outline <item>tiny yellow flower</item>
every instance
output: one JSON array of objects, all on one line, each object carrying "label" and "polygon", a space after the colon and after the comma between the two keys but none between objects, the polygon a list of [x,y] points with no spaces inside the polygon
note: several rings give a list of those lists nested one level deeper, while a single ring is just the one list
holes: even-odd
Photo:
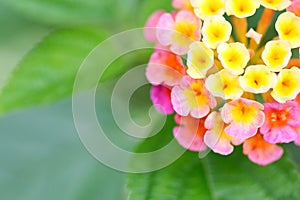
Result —
[{"label": "tiny yellow flower", "polygon": [[283,12],[278,18],[275,24],[276,32],[277,30],[280,39],[289,41],[291,43],[291,47],[294,48],[300,47],[300,18],[295,15],[294,13],[288,12]]},{"label": "tiny yellow flower", "polygon": [[291,5],[292,4],[291,0],[261,0],[261,4],[265,7],[271,9],[280,11],[285,9]]},{"label": "tiny yellow flower", "polygon": [[204,78],[207,72],[214,64],[214,54],[212,50],[207,47],[201,42],[193,42],[190,46],[187,57],[187,67],[188,65],[187,74],[190,76],[195,79],[199,79]]},{"label": "tiny yellow flower", "polygon": [[194,11],[197,16],[201,19],[203,20],[207,17],[217,15],[223,15],[225,12],[225,5],[224,0],[191,0],[191,3],[194,8]]},{"label": "tiny yellow flower", "polygon": [[251,16],[255,14],[257,8],[258,9],[260,6],[260,1],[258,0],[227,0],[226,3],[226,11],[227,15],[233,15],[239,18],[243,18]]},{"label": "tiny yellow flower", "polygon": [[224,43],[218,46],[217,50],[218,54],[218,57],[222,64],[225,69],[236,75],[239,75],[243,73],[246,66],[250,59],[250,54],[245,45],[241,43],[237,42],[235,43],[229,43],[231,44]]},{"label": "tiny yellow flower", "polygon": [[287,66],[292,55],[291,49],[290,47],[290,43],[286,41],[280,40],[276,40],[278,41],[271,41],[267,43],[264,50],[262,54],[262,58],[265,64],[269,67],[271,71],[278,72],[283,68]]},{"label": "tiny yellow flower", "polygon": [[228,70],[223,69],[223,70],[209,76],[206,80],[205,84],[207,89],[215,96],[221,97],[222,98],[226,100],[231,99],[236,99],[242,96],[243,92],[243,90],[240,86],[238,76],[234,75],[227,71]]},{"label": "tiny yellow flower", "polygon": [[278,79],[276,84],[273,88],[273,90],[271,94],[274,99],[280,103],[284,103],[288,100],[294,100],[297,95],[300,91],[300,69],[296,67],[292,67],[291,69],[283,69],[278,75]]},{"label": "tiny yellow flower", "polygon": [[204,44],[210,48],[215,49],[217,48],[217,46],[229,40],[232,31],[232,27],[230,23],[222,16],[217,15],[212,17],[208,17],[204,20],[203,29],[202,27],[203,40]]},{"label": "tiny yellow flower", "polygon": [[276,74],[271,72],[267,66],[263,65],[251,65],[253,66],[248,66],[245,71],[245,74],[239,78],[240,84],[244,91],[251,92],[256,94],[260,93],[264,93],[268,91],[276,82],[277,78]]}]

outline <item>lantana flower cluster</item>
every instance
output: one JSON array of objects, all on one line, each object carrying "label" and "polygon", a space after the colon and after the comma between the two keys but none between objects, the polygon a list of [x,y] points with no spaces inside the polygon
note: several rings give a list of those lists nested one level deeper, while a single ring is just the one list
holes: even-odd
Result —
[{"label": "lantana flower cluster", "polygon": [[[146,77],[153,86],[151,90],[151,98],[156,109],[163,114],[175,114],[175,121],[178,125],[174,128],[173,133],[179,144],[192,151],[204,151],[210,149],[215,152],[224,155],[231,154],[237,145],[242,145],[243,152],[251,161],[260,165],[267,165],[281,158],[283,154],[282,143],[294,143],[300,146],[300,61],[299,57],[300,37],[300,0],[173,0],[174,11],[170,13],[160,10],[153,13],[146,23],[145,34],[146,39],[156,44],[146,70]],[[268,29],[276,29],[277,36],[269,38]],[[248,23],[252,16],[259,18],[258,23]]]}]

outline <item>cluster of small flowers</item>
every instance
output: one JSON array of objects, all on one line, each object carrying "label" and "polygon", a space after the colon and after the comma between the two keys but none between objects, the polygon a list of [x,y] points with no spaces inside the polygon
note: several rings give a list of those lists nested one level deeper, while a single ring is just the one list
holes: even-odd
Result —
[{"label": "cluster of small flowers", "polygon": [[[155,50],[151,57],[146,70],[146,77],[153,86],[151,90],[151,98],[157,110],[164,114],[171,114],[175,112],[175,121],[178,125],[173,131],[175,137],[180,145],[192,151],[203,151],[209,148],[217,153],[228,155],[233,151],[234,145],[243,145],[243,153],[248,156],[251,161],[260,165],[266,165],[280,159],[283,153],[283,148],[278,144],[293,142],[300,145],[300,109],[300,59],[292,56],[292,50],[300,47],[300,0],[279,0],[173,0],[172,4],[176,10],[170,13],[163,11],[157,11],[150,16],[145,27],[145,36],[147,40],[155,43]],[[255,14],[257,9],[262,6],[263,11],[256,27],[248,27],[247,18]],[[278,16],[274,26],[279,35],[266,42],[261,42],[267,38],[267,30],[273,26],[272,19]]]}]

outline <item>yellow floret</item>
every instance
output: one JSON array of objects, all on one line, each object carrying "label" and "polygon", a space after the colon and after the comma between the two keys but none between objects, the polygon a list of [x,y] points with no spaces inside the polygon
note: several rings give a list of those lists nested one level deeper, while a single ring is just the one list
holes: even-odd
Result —
[{"label": "yellow floret", "polygon": [[285,9],[291,5],[292,4],[291,0],[261,0],[261,4],[265,7],[271,9],[280,11]]},{"label": "yellow floret", "polygon": [[295,98],[300,91],[300,69],[296,67],[292,67],[291,69],[283,69],[278,75],[278,80],[271,93],[272,97],[277,101],[281,103],[285,103],[287,100],[291,100],[295,99]]},{"label": "yellow floret", "polygon": [[188,75],[195,79],[199,79],[204,78],[208,70],[213,66],[214,62],[214,55],[213,51],[204,45],[204,43],[200,42],[195,42],[190,45],[190,50],[188,51],[187,60],[187,64],[188,68],[187,71]]},{"label": "yellow floret", "polygon": [[200,18],[204,20],[207,16],[208,17],[216,15],[223,15],[225,12],[225,5],[224,0],[191,0],[191,3],[194,8],[194,11],[196,15]]},{"label": "yellow floret", "polygon": [[239,18],[245,18],[254,15],[254,14],[256,11],[256,9],[260,7],[260,1],[258,0],[227,0],[226,3],[226,11],[227,15],[233,15]]},{"label": "yellow floret", "polygon": [[248,105],[242,102],[239,102],[232,106],[231,114],[232,116],[232,121],[236,122],[237,123],[241,123],[245,125],[250,125],[257,117],[259,110],[256,105]]},{"label": "yellow floret", "polygon": [[218,47],[217,46],[229,40],[232,31],[232,27],[230,23],[226,21],[224,17],[220,16],[212,16],[214,17],[209,17],[204,20],[203,29],[202,27],[203,41],[207,47],[214,49]]},{"label": "yellow floret", "polygon": [[278,72],[283,68],[287,66],[292,55],[291,49],[290,47],[290,43],[286,41],[278,40],[276,41],[271,41],[267,43],[264,50],[262,54],[262,58],[265,64],[269,67],[271,71]]},{"label": "yellow floret", "polygon": [[251,92],[256,94],[260,93],[264,93],[268,91],[269,89],[273,87],[276,82],[277,78],[275,74],[271,72],[267,66],[263,65],[251,65],[253,66],[248,66],[243,76],[239,78],[240,84],[243,89],[248,92]]},{"label": "yellow floret", "polygon": [[242,96],[243,92],[243,91],[239,84],[238,76],[234,75],[227,71],[228,70],[223,69],[217,73],[211,75],[207,78],[205,83],[206,87],[214,96],[219,97],[220,97],[226,100],[229,99],[236,99]]},{"label": "yellow floret", "polygon": [[225,69],[236,75],[239,75],[243,73],[245,68],[247,64],[250,59],[250,55],[248,50],[247,49],[244,44],[236,42],[237,43],[229,43],[231,44],[224,43],[220,45],[217,49],[218,55],[218,57],[222,64]]},{"label": "yellow floret", "polygon": [[295,15],[294,13],[290,12],[284,12],[286,13],[282,13],[278,18],[275,24],[276,32],[277,30],[280,39],[289,41],[291,43],[291,47],[294,48],[300,47],[300,18]]}]

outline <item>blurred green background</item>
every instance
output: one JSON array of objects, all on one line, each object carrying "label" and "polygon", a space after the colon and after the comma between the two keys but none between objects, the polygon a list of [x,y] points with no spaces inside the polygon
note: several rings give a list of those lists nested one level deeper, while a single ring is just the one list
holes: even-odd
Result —
[{"label": "blurred green background", "polygon": [[[0,199],[11,200],[55,199],[60,200],[103,199],[108,200],[125,199],[125,174],[106,167],[92,157],[81,143],[74,126],[71,105],[71,98],[69,97],[50,105],[32,107],[11,112],[0,117],[0,134],[1,138],[0,151]],[[137,22],[136,13],[132,12],[142,2],[133,0],[122,1],[118,0],[111,1],[95,0],[50,0],[46,1],[30,0],[19,1],[15,0],[0,0],[0,90],[8,79],[12,71],[26,54],[47,35],[56,30],[73,27],[90,26],[100,27],[110,35],[129,28],[139,27],[144,18]],[[101,115],[106,122],[111,120],[105,110],[107,106],[104,101],[110,102],[102,97],[106,95],[100,95],[98,105],[103,107]],[[110,132],[116,131],[113,126],[110,126]],[[107,89],[114,84],[108,83]],[[133,146],[132,142],[128,148]]]},{"label": "blurred green background", "polygon": [[[19,110],[18,107],[22,107],[22,99],[17,99],[20,105],[8,110],[8,112],[0,117],[0,199],[9,200],[31,200],[39,199],[76,200],[91,199],[111,200],[126,199],[125,180],[126,174],[111,169],[101,164],[90,155],[81,143],[74,126],[72,115],[70,92],[68,87],[68,91],[59,96],[60,101],[53,103],[53,98],[42,103],[52,104],[35,106],[37,100],[31,97],[36,93],[28,93],[28,97],[33,99],[31,104],[24,103],[28,108]],[[13,70],[27,53],[48,35],[57,30],[72,28],[72,30],[88,26],[100,28],[107,35],[103,38],[131,28],[142,27],[150,13],[158,8],[170,10],[171,1],[117,0],[108,1],[100,0],[0,0],[0,89],[2,88]],[[113,122],[109,107],[109,95],[115,80],[111,80],[103,85],[108,91],[103,91],[97,96],[98,118],[105,123],[110,132],[114,133],[111,137],[113,141],[120,141],[119,145],[132,150],[138,141],[122,139],[118,140],[121,132]],[[147,122],[147,116],[140,117],[150,106],[148,91],[150,87],[145,87],[136,98],[143,101],[143,109],[139,109],[138,100],[135,104],[138,108],[137,117],[142,124]],[[150,52],[138,53],[129,56],[125,65],[129,68],[134,65],[146,63]],[[289,145],[289,151],[299,163],[299,148]]]}]

